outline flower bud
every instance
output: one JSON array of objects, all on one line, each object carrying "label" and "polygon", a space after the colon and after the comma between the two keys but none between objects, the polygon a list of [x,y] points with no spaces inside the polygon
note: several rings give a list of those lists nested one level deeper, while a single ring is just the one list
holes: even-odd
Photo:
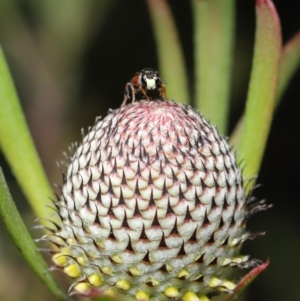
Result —
[{"label": "flower bud", "polygon": [[233,290],[235,286],[234,268],[250,266],[248,256],[240,255],[241,244],[251,236],[245,229],[245,221],[248,214],[246,198],[240,171],[226,141],[210,123],[190,107],[167,100],[141,100],[112,111],[103,119],[98,118],[71,158],[59,199],[55,204],[61,219],[61,226],[49,238],[58,248],[53,257],[53,262],[75,281],[70,290],[74,293],[89,295],[96,291],[100,293],[129,295],[138,300],[162,300],[177,299],[186,301],[209,300],[210,296]]}]

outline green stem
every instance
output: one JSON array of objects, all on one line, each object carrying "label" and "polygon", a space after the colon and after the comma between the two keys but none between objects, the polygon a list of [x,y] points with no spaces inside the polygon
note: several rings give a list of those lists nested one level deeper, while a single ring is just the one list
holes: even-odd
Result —
[{"label": "green stem", "polygon": [[23,113],[19,101],[2,49],[0,47],[0,136],[0,146],[17,180],[35,213],[39,217],[47,217],[54,212],[46,206],[52,204],[48,197],[52,197],[52,191],[46,177],[33,142]]},{"label": "green stem", "polygon": [[233,47],[235,27],[235,0],[192,0],[194,27],[195,61],[195,94],[196,106],[199,110],[206,118],[210,119],[212,123],[217,125],[220,132],[226,135],[227,129],[230,91],[231,73],[233,54]]},{"label": "green stem", "polygon": [[148,5],[154,31],[154,35],[156,42],[158,54],[160,74],[166,81],[173,84],[167,87],[167,97],[181,103],[190,103],[190,99],[188,91],[188,81],[186,68],[185,68],[183,51],[180,42],[174,19],[169,6],[166,0],[147,0]]}]

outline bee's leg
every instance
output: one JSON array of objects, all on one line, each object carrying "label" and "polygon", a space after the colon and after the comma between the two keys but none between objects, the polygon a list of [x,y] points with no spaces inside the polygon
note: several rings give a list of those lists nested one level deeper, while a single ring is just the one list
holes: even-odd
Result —
[{"label": "bee's leg", "polygon": [[135,95],[136,93],[134,87],[132,83],[128,83],[130,87],[132,96],[132,103],[134,103],[136,99]]},{"label": "bee's leg", "polygon": [[136,101],[135,100],[135,96],[133,88],[131,83],[129,82],[125,85],[124,94],[124,98],[122,103],[121,106],[122,108],[126,103],[129,98],[130,100],[130,94],[129,89],[131,89],[132,95],[132,102]]},{"label": "bee's leg", "polygon": [[140,91],[145,97],[148,102],[150,101],[148,95],[147,95],[145,90],[141,87],[140,87],[139,91],[140,89]]}]

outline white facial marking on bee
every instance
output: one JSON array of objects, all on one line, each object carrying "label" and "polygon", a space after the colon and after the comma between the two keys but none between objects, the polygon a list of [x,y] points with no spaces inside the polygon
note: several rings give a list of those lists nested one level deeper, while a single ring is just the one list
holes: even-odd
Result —
[{"label": "white facial marking on bee", "polygon": [[145,74],[144,77],[143,77],[146,83],[147,87],[147,89],[155,89],[156,85],[157,76],[156,78],[155,76],[152,78],[148,78]]}]

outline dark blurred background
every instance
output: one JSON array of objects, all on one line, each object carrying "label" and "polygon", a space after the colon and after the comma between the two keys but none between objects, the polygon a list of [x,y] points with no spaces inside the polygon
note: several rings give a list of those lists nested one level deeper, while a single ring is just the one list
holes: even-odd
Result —
[{"label": "dark blurred background", "polygon": [[[148,12],[145,1],[131,0],[124,1],[108,0],[45,0],[41,1],[27,0],[0,0],[0,42],[5,52],[34,140],[51,183],[61,183],[61,175],[56,165],[57,161],[63,160],[62,152],[67,151],[70,143],[81,139],[80,130],[93,124],[96,116],[100,115],[105,116],[109,108],[117,108],[122,101],[124,85],[137,70],[147,67],[158,68],[155,44]],[[272,264],[254,283],[249,290],[247,300],[263,301],[300,300],[300,266],[299,262],[300,246],[299,192],[300,148],[299,138],[300,120],[299,106],[300,96],[300,70],[292,80],[276,113],[258,182],[264,185],[254,193],[260,199],[265,199],[274,205],[272,209],[255,215],[249,222],[249,228],[254,231],[267,231],[266,236],[257,238],[244,247],[244,252],[263,260],[270,258]],[[0,227],[0,300],[20,301],[35,300],[55,300],[48,293],[24,262],[1,225]],[[241,1],[237,2],[237,20],[234,71],[232,83],[230,129],[231,131],[243,110],[249,78],[253,48],[255,20],[254,1]],[[193,83],[193,53],[191,9],[188,1],[171,0],[170,4],[176,20],[184,50],[190,83]],[[300,4],[295,1],[274,0],[280,16],[284,42],[290,39],[300,28]],[[32,214],[2,154],[0,152],[0,164],[3,168],[14,199],[28,227],[32,228],[35,218]],[[64,288],[68,287],[67,281],[56,272]],[[37,231],[32,230],[33,236],[38,237]]]}]

